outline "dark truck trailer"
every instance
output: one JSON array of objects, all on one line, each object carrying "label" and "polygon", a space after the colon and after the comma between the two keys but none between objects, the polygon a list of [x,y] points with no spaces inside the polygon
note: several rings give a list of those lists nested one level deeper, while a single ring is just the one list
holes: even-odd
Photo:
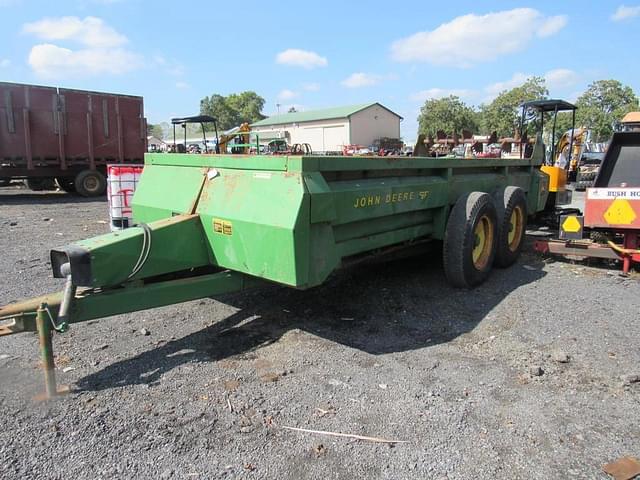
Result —
[{"label": "dark truck trailer", "polygon": [[146,124],[142,97],[22,84],[0,82],[0,185],[7,184],[13,179],[26,179],[29,187],[35,190],[42,189],[55,180],[62,189],[69,192],[76,191],[85,196],[95,196],[104,194],[106,187],[106,163],[142,163],[146,146]]}]

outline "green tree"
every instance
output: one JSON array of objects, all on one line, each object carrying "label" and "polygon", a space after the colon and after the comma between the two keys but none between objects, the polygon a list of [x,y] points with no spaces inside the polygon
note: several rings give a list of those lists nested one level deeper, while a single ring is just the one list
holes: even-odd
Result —
[{"label": "green tree", "polygon": [[163,122],[159,124],[155,124],[147,123],[147,136],[153,136],[159,139],[164,139],[166,135],[166,131],[165,127],[169,128],[167,122]]},{"label": "green tree", "polygon": [[[264,106],[265,100],[254,92],[250,91],[246,91],[238,94],[232,94],[226,97],[218,94],[214,94],[209,97],[203,98],[200,102],[200,114],[210,115],[216,118],[219,129],[226,130],[237,126],[244,122],[252,123],[265,118],[261,111]],[[212,129],[212,124],[206,127]]]},{"label": "green tree", "polygon": [[[238,124],[237,113],[233,111],[227,102],[226,97],[218,94],[214,94],[209,97],[203,98],[200,102],[200,114],[213,116],[217,121],[218,128],[224,130],[232,128]],[[213,129],[213,125],[207,125],[204,126],[208,129]]]},{"label": "green tree", "polygon": [[528,79],[520,86],[501,92],[492,102],[487,105],[481,105],[480,110],[482,127],[486,134],[496,131],[499,137],[510,137],[516,132],[519,125],[520,115],[520,111],[519,107],[523,102],[547,98],[548,92],[543,78],[534,76]]},{"label": "green tree", "polygon": [[[557,117],[556,124],[556,141],[566,132],[571,129],[572,121],[572,113],[569,111],[565,112],[559,112]],[[551,115],[547,115],[545,118],[545,134],[550,135],[552,130],[552,125],[553,119]],[[577,112],[576,113],[576,128],[583,126],[579,122]]]},{"label": "green tree", "polygon": [[265,100],[254,92],[252,91],[247,91],[237,94],[232,94],[227,97],[227,102],[232,110],[236,111],[238,116],[238,124],[246,122],[251,123],[267,118],[261,113],[265,103]]},{"label": "green tree", "polygon": [[442,130],[449,134],[455,132],[459,133],[464,129],[474,131],[478,128],[476,112],[461,101],[459,97],[452,95],[444,98],[427,100],[421,108],[418,118],[419,128],[419,133],[423,133],[427,135],[435,135],[438,130]]},{"label": "green tree", "polygon": [[592,139],[598,142],[607,141],[612,135],[616,123],[620,121],[625,114],[631,111],[638,110],[639,105],[638,98],[630,87],[616,80],[600,80],[592,83],[576,102],[577,110],[577,124],[585,126],[592,130]]}]

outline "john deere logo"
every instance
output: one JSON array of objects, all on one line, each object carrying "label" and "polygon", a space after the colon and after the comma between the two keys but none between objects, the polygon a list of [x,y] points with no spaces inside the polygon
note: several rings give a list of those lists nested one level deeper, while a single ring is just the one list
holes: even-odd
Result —
[{"label": "john deere logo", "polygon": [[616,198],[607,209],[604,214],[604,218],[608,224],[617,225],[629,225],[633,223],[637,215],[628,200],[621,198]]}]

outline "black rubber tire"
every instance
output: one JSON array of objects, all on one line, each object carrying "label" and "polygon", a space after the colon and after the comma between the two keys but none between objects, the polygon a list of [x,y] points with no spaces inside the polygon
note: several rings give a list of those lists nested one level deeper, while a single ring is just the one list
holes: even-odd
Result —
[{"label": "black rubber tire", "polygon": [[75,193],[76,191],[74,180],[74,178],[66,177],[57,177],[56,182],[60,188],[64,191],[68,193]]},{"label": "black rubber tire", "polygon": [[34,191],[55,190],[55,183],[53,178],[49,177],[31,177],[27,178],[25,183],[30,190]]},{"label": "black rubber tire", "polygon": [[105,194],[107,182],[105,177],[99,170],[83,170],[74,178],[74,183],[77,193],[86,197],[95,197],[103,195]]},{"label": "black rubber tire", "polygon": [[[452,286],[462,288],[470,288],[483,282],[489,275],[494,261],[496,250],[496,228],[497,220],[496,209],[492,198],[489,194],[480,192],[473,192],[460,196],[450,213],[444,236],[443,259],[445,276]],[[473,259],[473,252],[476,240],[475,233],[476,227],[483,216],[487,218],[490,222],[492,242],[489,246],[489,253],[485,265],[480,269],[475,266]]]},{"label": "black rubber tire", "polygon": [[25,183],[28,188],[33,191],[40,191],[44,190],[42,180],[38,178],[29,178],[25,180]]},{"label": "black rubber tire", "polygon": [[[497,240],[496,255],[494,263],[497,267],[504,268],[511,266],[516,262],[521,252],[523,246],[526,229],[527,217],[527,201],[525,193],[521,188],[513,186],[509,186],[495,192],[493,196],[497,214]],[[521,222],[519,234],[513,240],[511,246],[508,238],[511,230],[511,217],[515,209],[519,209],[521,214],[519,220]]]}]

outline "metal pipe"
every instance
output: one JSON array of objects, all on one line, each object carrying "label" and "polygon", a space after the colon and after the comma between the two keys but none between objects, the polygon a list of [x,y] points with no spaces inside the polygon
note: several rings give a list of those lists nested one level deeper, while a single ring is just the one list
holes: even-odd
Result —
[{"label": "metal pipe", "polygon": [[217,122],[214,118],[214,127],[216,139],[216,146],[215,150],[216,154],[220,154],[219,139],[218,129],[217,125]]},{"label": "metal pipe", "polygon": [[66,275],[66,281],[60,306],[58,315],[57,328],[64,330],[67,326],[69,318],[69,311],[77,289],[76,285],[74,285],[70,271],[70,266],[68,262],[61,267],[61,271]]},{"label": "metal pipe", "polygon": [[523,104],[522,109],[520,121],[520,149],[519,147],[520,153],[520,159],[524,158],[523,157],[524,143],[523,145],[524,134],[523,130],[524,126],[525,108]]},{"label": "metal pipe", "polygon": [[[575,132],[575,114],[576,110],[574,108],[572,111],[572,122],[571,133],[569,149],[568,159],[567,163],[566,170],[569,171],[571,166],[571,160],[573,152],[572,152],[574,140]],[[579,168],[577,163],[576,168]],[[579,159],[577,159],[577,160],[579,164]]]},{"label": "metal pipe", "polygon": [[205,149],[205,153],[208,153],[208,149],[207,145],[206,134],[204,124],[205,123],[201,122],[201,126],[203,134],[204,145]]},{"label": "metal pipe", "polygon": [[37,311],[36,321],[39,340],[40,354],[44,371],[45,381],[45,391],[47,400],[57,396],[57,389],[55,373],[55,367],[53,353],[52,342],[51,325],[46,303],[42,303],[39,307]]},{"label": "metal pipe", "polygon": [[552,131],[552,137],[551,142],[552,140],[551,162],[550,165],[555,166],[555,157],[556,143],[555,139],[556,125],[558,109],[558,107],[556,104],[554,111],[554,115]]}]

